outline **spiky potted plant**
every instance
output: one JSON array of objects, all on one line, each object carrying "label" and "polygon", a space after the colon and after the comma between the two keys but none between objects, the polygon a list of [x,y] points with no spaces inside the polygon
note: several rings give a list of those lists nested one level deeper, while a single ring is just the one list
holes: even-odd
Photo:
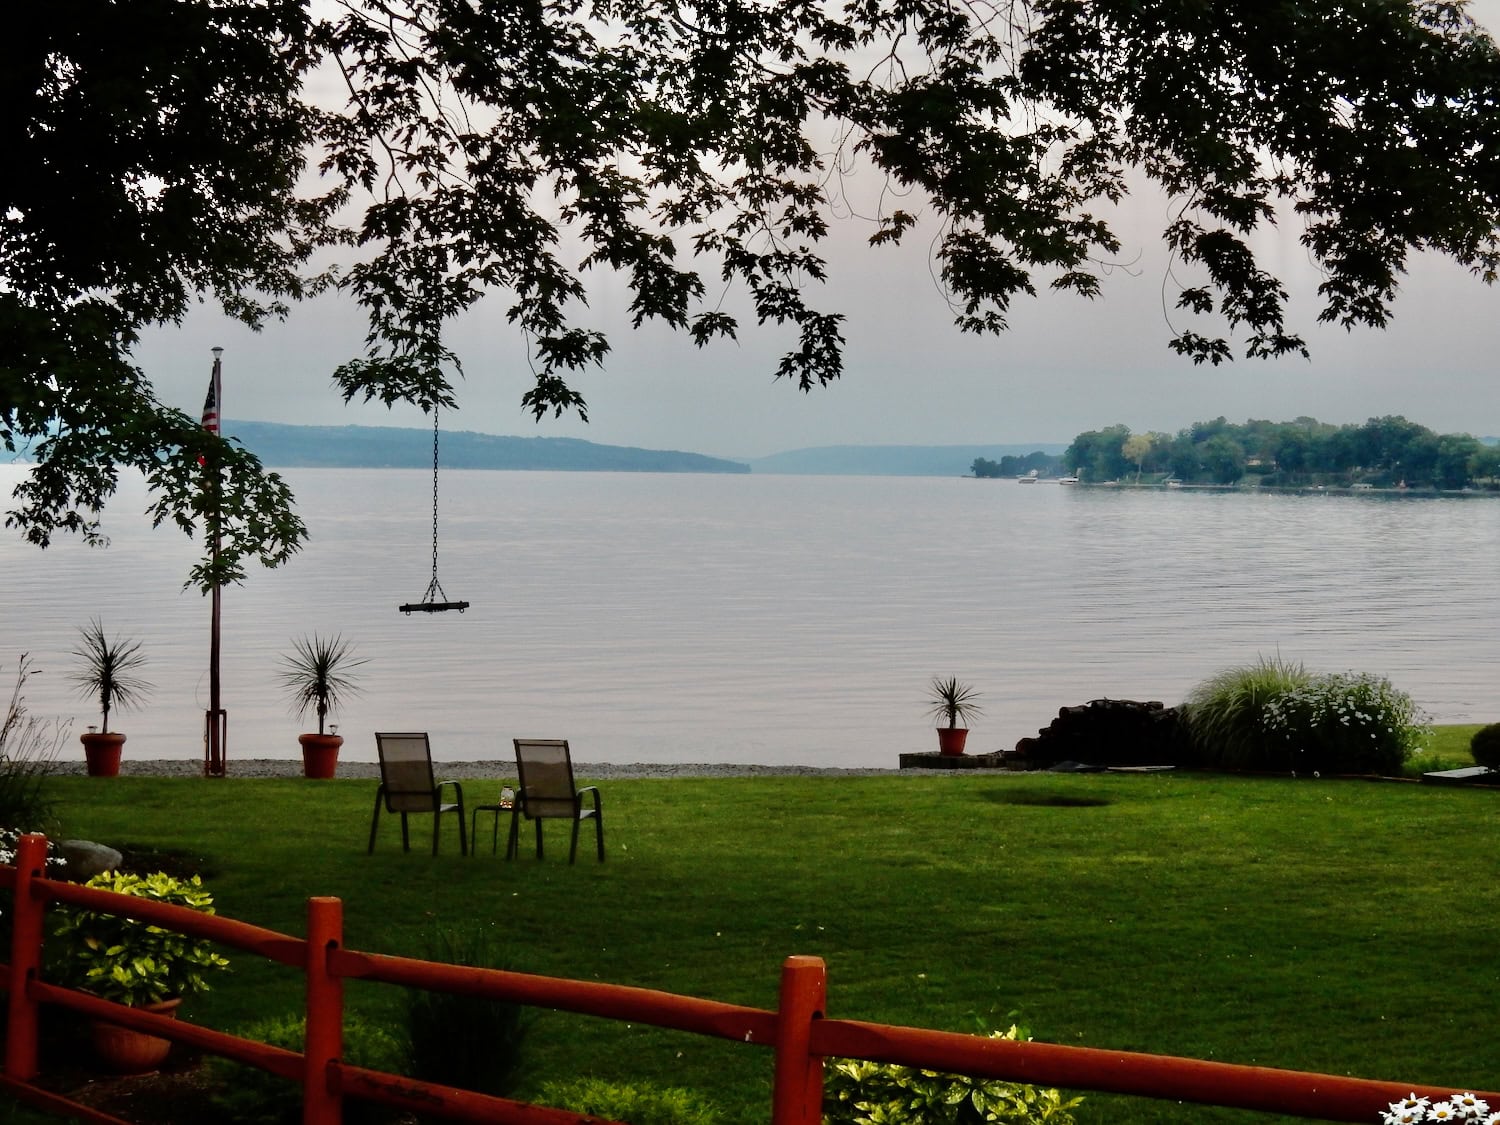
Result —
[{"label": "spiky potted plant", "polygon": [[338,752],[343,740],[336,732],[336,726],[328,731],[326,718],[341,706],[345,698],[360,691],[347,671],[368,661],[353,658],[353,647],[338,634],[328,639],[315,634],[294,640],[293,652],[282,656],[283,671],[279,675],[291,699],[294,713],[301,717],[311,709],[317,714],[318,732],[300,734],[305,778],[332,778],[336,771]]},{"label": "spiky potted plant", "polygon": [[982,713],[982,709],[976,702],[981,695],[974,687],[955,678],[935,677],[930,686],[929,713],[946,724],[938,727],[939,749],[941,754],[952,756],[961,755],[964,751],[968,730],[965,724]]},{"label": "spiky potted plant", "polygon": [[138,674],[146,662],[139,640],[107,635],[100,619],[94,618],[88,626],[80,629],[79,647],[72,652],[80,664],[71,677],[81,697],[97,700],[101,711],[101,725],[80,736],[84,748],[88,775],[112,777],[118,774],[122,748],[127,736],[110,730],[111,711],[124,711],[137,706],[149,696],[152,685]]}]

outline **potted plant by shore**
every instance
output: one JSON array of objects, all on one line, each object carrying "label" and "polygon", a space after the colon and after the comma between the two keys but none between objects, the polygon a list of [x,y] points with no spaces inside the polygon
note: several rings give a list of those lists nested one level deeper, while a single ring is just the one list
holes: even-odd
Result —
[{"label": "potted plant by shore", "polygon": [[332,778],[336,771],[338,751],[344,739],[326,728],[326,717],[339,708],[346,697],[359,692],[348,671],[368,661],[354,658],[352,646],[337,635],[327,638],[316,635],[295,639],[293,651],[283,656],[281,679],[291,698],[294,713],[301,717],[311,709],[315,711],[318,721],[318,732],[300,734],[305,778]]},{"label": "potted plant by shore", "polygon": [[[58,920],[47,949],[56,967],[50,974],[58,983],[126,1005],[173,1017],[183,998],[210,988],[206,974],[227,968],[228,960],[217,952],[211,942],[123,916],[64,906],[57,911]],[[143,1073],[159,1067],[170,1051],[171,1041],[95,1018],[89,1025],[91,1042],[104,1065],[119,1073]],[[183,906],[209,914],[214,913],[212,896],[196,875],[186,881],[161,872],[144,876],[110,871],[88,880],[87,887]]]},{"label": "potted plant by shore", "polygon": [[107,635],[100,619],[95,618],[86,628],[81,628],[79,647],[73,652],[80,666],[71,676],[80,696],[97,700],[101,710],[101,724],[97,730],[92,726],[80,737],[84,747],[88,775],[113,777],[118,774],[122,747],[127,736],[110,730],[111,712],[129,710],[148,698],[152,685],[137,674],[146,662],[139,640]]},{"label": "potted plant by shore", "polygon": [[971,719],[983,713],[977,702],[980,695],[973,686],[953,678],[935,677],[930,686],[929,713],[947,724],[938,728],[939,748],[941,754],[954,756],[963,754],[968,732],[967,725]]}]

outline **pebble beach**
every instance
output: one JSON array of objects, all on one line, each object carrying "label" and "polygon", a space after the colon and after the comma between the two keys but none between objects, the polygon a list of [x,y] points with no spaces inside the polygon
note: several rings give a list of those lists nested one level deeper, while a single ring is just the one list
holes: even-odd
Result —
[{"label": "pebble beach", "polygon": [[[847,777],[904,774],[960,773],[965,771],[944,771],[859,768],[831,768],[701,763],[663,764],[638,763],[608,764],[574,763],[575,775],[592,780],[612,780],[633,778],[815,776]],[[489,760],[433,763],[437,778],[458,780],[514,778],[514,760]],[[229,759],[225,778],[285,778],[302,777],[301,759]],[[120,776],[190,777],[202,775],[202,761],[185,759],[131,760],[127,756],[121,763]],[[378,762],[339,761],[336,777],[340,779],[379,779]],[[49,764],[48,772],[60,775],[81,775],[86,771],[83,760],[57,760]]]}]

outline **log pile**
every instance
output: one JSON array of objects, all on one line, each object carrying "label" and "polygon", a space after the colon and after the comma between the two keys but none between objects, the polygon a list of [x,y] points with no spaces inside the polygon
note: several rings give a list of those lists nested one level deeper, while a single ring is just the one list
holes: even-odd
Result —
[{"label": "log pile", "polygon": [[1063,762],[1098,767],[1188,765],[1190,753],[1177,708],[1155,701],[1096,699],[1083,705],[1062,708],[1055,719],[1035,737],[1019,739],[1013,755],[1006,755],[1013,765],[1027,769],[1049,769]]}]

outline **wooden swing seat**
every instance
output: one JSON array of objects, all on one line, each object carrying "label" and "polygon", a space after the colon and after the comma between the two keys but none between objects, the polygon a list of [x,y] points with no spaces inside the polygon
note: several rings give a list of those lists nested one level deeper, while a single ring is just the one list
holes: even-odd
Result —
[{"label": "wooden swing seat", "polygon": [[469,601],[443,601],[441,602],[431,602],[409,603],[403,604],[398,607],[400,612],[409,615],[414,612],[434,613],[455,610],[462,612],[470,606]]}]

